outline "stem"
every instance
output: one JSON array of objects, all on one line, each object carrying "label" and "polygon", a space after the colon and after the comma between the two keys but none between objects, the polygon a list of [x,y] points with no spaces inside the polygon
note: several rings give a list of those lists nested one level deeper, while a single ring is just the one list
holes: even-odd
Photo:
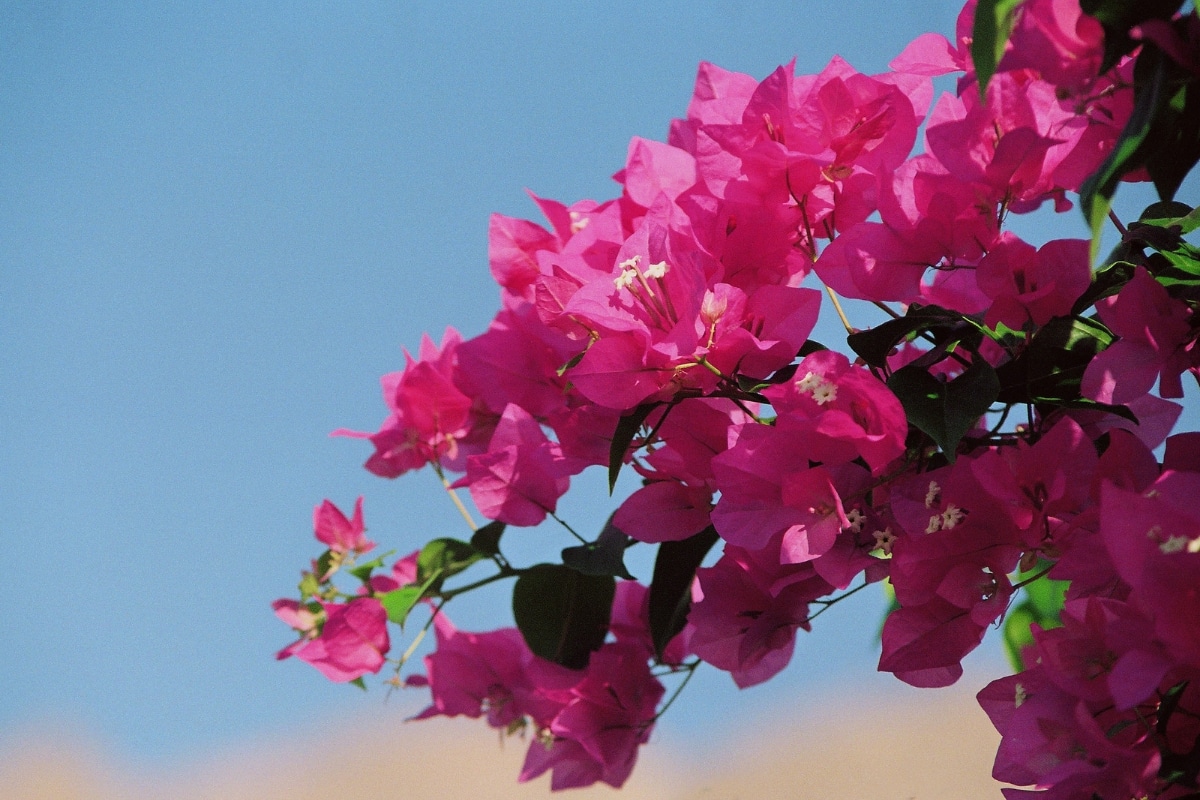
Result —
[{"label": "stem", "polygon": [[441,598],[443,604],[448,601],[459,595],[506,578],[514,577],[520,575],[524,570],[509,567],[501,570],[499,573],[463,586],[454,589],[441,592],[437,595]]},{"label": "stem", "polygon": [[834,306],[835,310],[848,334],[854,333],[854,329],[852,328],[836,294],[827,284],[825,288]]},{"label": "stem", "polygon": [[561,525],[577,539],[584,544],[590,544],[590,542],[575,531],[572,527],[553,512],[548,511],[547,514],[553,519]]},{"label": "stem", "polygon": [[657,722],[667,711],[679,696],[690,680],[701,662],[697,660],[683,666],[686,670],[686,675],[663,706],[648,723],[650,724]]},{"label": "stem", "polygon": [[901,315],[881,301],[873,301],[873,304],[894,319],[901,318]]},{"label": "stem", "polygon": [[823,606],[820,610],[808,617],[808,621],[810,622],[818,617],[832,606],[866,588],[871,583],[864,583],[859,586],[846,592],[843,594],[829,600],[815,600],[814,602]]},{"label": "stem", "polygon": [[417,648],[423,640],[437,615],[446,601],[444,600],[436,605],[429,619],[418,633],[400,658],[396,669],[398,673],[415,652]]},{"label": "stem", "polygon": [[473,532],[479,530],[471,516],[468,510],[462,502],[457,493],[451,486],[439,464],[433,462],[432,466],[435,473],[442,483],[444,488],[457,508],[469,527]]},{"label": "stem", "polygon": [[1118,230],[1120,234],[1124,237],[1128,234],[1128,230],[1122,223],[1116,215],[1114,211],[1110,208],[1108,212],[1108,216]]},{"label": "stem", "polygon": [[1054,565],[1051,565],[1046,567],[1034,575],[1013,585],[1013,589],[1014,591],[1023,587],[1045,576],[1052,569]]}]

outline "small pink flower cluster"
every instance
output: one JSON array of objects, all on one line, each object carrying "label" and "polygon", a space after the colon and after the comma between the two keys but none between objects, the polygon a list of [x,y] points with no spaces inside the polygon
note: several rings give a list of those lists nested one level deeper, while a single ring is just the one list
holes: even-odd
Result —
[{"label": "small pink flower cluster", "polygon": [[[390,416],[370,439],[369,471],[389,478],[429,464],[451,489],[466,488],[496,539],[438,540],[379,575],[384,560],[353,566],[374,544],[364,539],[360,499],[351,521],[327,501],[316,511],[315,537],[329,548],[305,575],[300,601],[277,600],[276,612],[302,636],[278,655],[306,660],[335,682],[357,680],[387,663],[389,620],[402,625],[415,604],[429,602],[437,648],[404,684],[429,687],[433,704],[418,716],[484,716],[496,729],[533,732],[521,780],[551,771],[553,789],[625,781],[660,712],[664,677],[711,663],[744,687],[766,681],[788,665],[798,629],[809,630],[814,613],[869,584],[889,579],[897,601],[883,628],[880,668],[917,687],[946,686],[962,676],[961,662],[1034,580],[1070,581],[1060,620],[1043,619],[1024,655],[1027,669],[982,691],[980,700],[1004,737],[994,776],[1033,790],[1006,790],[1006,797],[1197,797],[1200,739],[1200,517],[1188,502],[1200,488],[1200,435],[1172,433],[1185,371],[1197,373],[1200,283],[1175,230],[1155,229],[1172,259],[1141,258],[1094,278],[1084,240],[1055,240],[1035,248],[1004,228],[1007,216],[1051,203],[1060,212],[1111,156],[1134,109],[1133,58],[1120,58],[1104,73],[1105,30],[1073,0],[1024,0],[1015,10],[1008,45],[981,93],[970,55],[975,2],[962,10],[955,43],[930,33],[915,40],[882,75],[862,75],[837,58],[816,76],[781,67],[762,81],[703,63],[686,117],[673,122],[666,142],[632,141],[615,200],[567,205],[534,196],[550,227],[497,215],[490,220],[489,259],[502,307],[485,333],[465,341],[452,329],[382,381]],[[497,546],[504,526],[534,526],[553,515],[573,476],[596,464],[616,474],[625,463],[642,479],[597,541],[563,551],[564,574],[601,581],[627,576],[619,553],[636,542],[660,547],[652,585],[623,580],[608,594],[599,627],[583,623],[584,659],[579,664],[533,642],[525,627],[476,634],[456,630],[441,605],[478,585],[535,571],[510,565]],[[809,340],[821,306],[821,290],[887,307],[896,319],[850,337],[856,361]],[[498,574],[453,590],[442,582],[473,564],[491,560]],[[573,576],[555,599],[566,631],[577,625]],[[933,104],[933,76],[958,73],[958,92]],[[354,595],[342,594],[330,579],[341,568],[363,581]],[[1023,425],[1003,427],[1014,406],[1029,410]],[[718,539],[724,550],[704,566],[704,553]],[[923,123],[924,151],[910,156]],[[1174,35],[1148,23],[1146,37]]]},{"label": "small pink flower cluster", "polygon": [[[633,771],[638,747],[649,739],[665,689],[648,665],[654,651],[647,632],[647,588],[631,580],[619,583],[610,626],[614,639],[594,653],[584,671],[567,669],[532,655],[517,628],[508,628],[480,634],[460,632],[441,614],[434,621],[438,650],[424,660],[427,674],[409,676],[408,685],[430,686],[434,702],[416,717],[448,716],[487,717],[488,725],[511,733],[531,728],[533,736],[519,780],[528,781],[550,770],[552,790],[584,786],[600,781],[619,788]],[[680,664],[684,653],[679,641],[664,654],[664,664]]]},{"label": "small pink flower cluster", "polygon": [[[1098,490],[1098,524],[1076,533],[1073,548],[1058,564],[1074,577],[1062,615],[1063,627],[1036,631],[1024,661],[1032,666],[1016,675],[995,681],[979,694],[979,701],[1003,736],[993,773],[997,779],[1016,784],[1037,784],[1046,798],[1109,797],[1194,798],[1200,730],[1200,518],[1194,501],[1200,485],[1194,433],[1168,439],[1164,469],[1160,472],[1147,452],[1134,453],[1134,461],[1093,483],[1093,494]],[[1005,789],[1006,798],[1024,797],[1031,793]]]}]

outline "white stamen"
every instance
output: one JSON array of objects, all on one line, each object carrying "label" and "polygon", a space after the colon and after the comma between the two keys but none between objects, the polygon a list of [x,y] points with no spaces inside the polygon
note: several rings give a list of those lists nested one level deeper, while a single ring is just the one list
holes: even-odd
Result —
[{"label": "white stamen", "polygon": [[664,261],[663,261],[649,265],[645,271],[646,278],[660,279],[664,277],[669,268],[668,264]]},{"label": "white stamen", "polygon": [[800,392],[812,392],[823,382],[823,378],[819,375],[810,371],[801,379],[795,380],[795,385]]},{"label": "white stamen", "polygon": [[966,513],[961,509],[953,504],[949,504],[942,516],[942,530],[948,530],[952,529],[965,519]]},{"label": "white stamen", "polygon": [[941,487],[936,481],[931,481],[929,485],[925,499],[925,505],[927,509],[932,507],[940,499]]},{"label": "white stamen", "polygon": [[876,543],[878,549],[882,550],[885,554],[891,554],[893,544],[896,538],[889,526],[883,530],[876,530],[872,535]]},{"label": "white stamen", "polygon": [[1160,543],[1159,550],[1165,554],[1171,554],[1181,552],[1188,548],[1190,540],[1186,536],[1180,535],[1169,537]]},{"label": "white stamen", "polygon": [[835,400],[837,393],[837,388],[835,384],[829,383],[824,383],[813,390],[812,395],[815,402],[819,405],[824,405]]}]

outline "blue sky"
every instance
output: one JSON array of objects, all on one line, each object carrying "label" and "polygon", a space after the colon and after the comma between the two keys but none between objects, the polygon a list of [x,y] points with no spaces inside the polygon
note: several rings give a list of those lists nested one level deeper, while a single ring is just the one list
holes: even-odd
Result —
[{"label": "blue sky", "polygon": [[[453,324],[467,337],[481,333],[497,306],[485,259],[488,213],[536,216],[524,189],[565,201],[611,198],[630,136],[663,138],[670,118],[682,115],[701,59],[761,77],[795,56],[799,72],[817,72],[836,52],[864,72],[880,71],[917,33],[952,30],[958,5],[934,0],[805,2],[541,3],[252,4],[7,3],[0,7],[0,523],[6,557],[4,614],[0,615],[0,736],[44,719],[90,731],[129,758],[155,763],[262,734],[308,728],[378,707],[384,695],[329,684],[308,666],[272,660],[291,635],[270,613],[270,600],[293,593],[300,569],[319,551],[311,536],[311,507],[327,497],[347,508],[363,493],[371,536],[404,553],[431,537],[466,533],[431,474],[385,482],[361,470],[366,444],[327,436],[336,427],[374,430],[385,416],[377,378],[403,365],[401,348]],[[740,694],[715,670],[700,674],[660,728],[660,738],[697,746],[727,726],[749,725],[756,712],[821,692],[904,691],[892,678],[873,674],[880,600],[846,603],[819,621],[816,635],[801,638],[792,670],[771,685]],[[584,480],[563,513],[579,528],[598,528],[608,510],[601,479]],[[493,603],[455,609],[463,627],[509,624]],[[1082,222],[1074,215],[1060,219],[1055,235],[1083,235]],[[994,649],[977,660],[982,675],[998,668]]]}]

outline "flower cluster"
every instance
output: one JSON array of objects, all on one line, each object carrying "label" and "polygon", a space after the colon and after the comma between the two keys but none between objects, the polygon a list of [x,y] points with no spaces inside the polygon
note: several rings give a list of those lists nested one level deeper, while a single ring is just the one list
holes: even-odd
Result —
[{"label": "flower cluster", "polygon": [[[1200,433],[1174,433],[1184,372],[1200,373],[1200,252],[1182,237],[1200,224],[1191,206],[1163,201],[1126,226],[1115,255],[1094,270],[1086,238],[1029,244],[1005,227],[1009,215],[1081,205],[1095,233],[1119,180],[1151,178],[1169,196],[1200,155],[1200,54],[1197,18],[1115,1],[1089,17],[1074,0],[967,3],[953,42],[933,33],[917,38],[879,75],[863,75],[838,58],[814,76],[783,66],[761,81],[703,63],[686,116],[673,122],[665,142],[634,139],[616,179],[622,191],[608,202],[535,200],[548,224],[494,215],[487,253],[502,305],[486,332],[467,340],[449,328],[439,346],[429,339],[382,385],[389,415],[371,441],[367,470],[389,479],[426,466],[437,474],[473,529],[471,540],[437,539],[395,563],[356,560],[375,546],[364,537],[361,497],[350,520],[328,500],[315,511],[315,537],[329,549],[303,575],[299,600],[277,600],[275,610],[301,637],[278,654],[304,659],[334,681],[359,681],[393,663],[392,685],[428,687],[433,702],[419,717],[465,715],[531,739],[521,781],[552,772],[552,789],[625,782],[658,717],[701,662],[727,672],[742,688],[768,680],[788,665],[797,635],[826,607],[886,579],[896,601],[884,624],[879,668],[916,687],[949,686],[989,628],[1001,624],[1020,673],[986,687],[979,699],[1004,737],[994,770],[1008,797],[1104,798],[1197,796],[1200,760],[1200,516],[1188,502],[1200,488]],[[556,515],[571,478],[587,468],[631,469],[642,482],[590,541]],[[444,606],[462,593],[512,578],[515,627],[477,634],[456,629]],[[556,562],[517,566],[500,549],[507,528],[536,526],[550,517],[576,538]],[[437,643],[422,672],[401,676],[412,652],[389,658],[388,622],[402,626],[422,607]],[[810,339],[825,293],[846,326],[851,357]],[[633,545],[657,548],[653,579],[645,586],[628,575],[622,554]],[[869,301],[892,317],[863,331],[851,326],[839,298]],[[957,92],[934,99],[933,77],[957,75]],[[455,492],[462,488],[488,522],[477,528]],[[492,572],[453,588],[446,583],[479,564]],[[361,585],[345,592],[335,576],[352,575]]]}]

